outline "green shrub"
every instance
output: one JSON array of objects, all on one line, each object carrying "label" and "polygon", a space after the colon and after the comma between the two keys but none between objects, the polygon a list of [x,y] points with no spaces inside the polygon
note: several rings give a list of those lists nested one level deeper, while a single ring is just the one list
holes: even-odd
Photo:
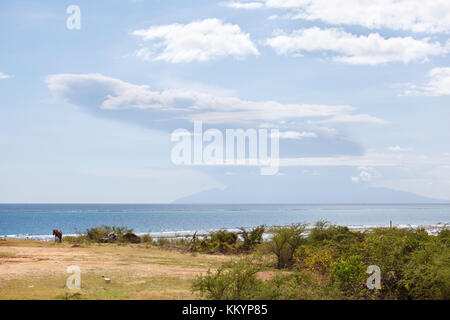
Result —
[{"label": "green shrub", "polygon": [[283,299],[338,299],[342,297],[338,287],[329,281],[322,282],[307,274],[295,272],[285,275],[276,275],[272,279],[264,281],[258,278],[258,273],[260,269],[257,262],[251,259],[234,264],[222,266],[214,273],[209,270],[206,275],[196,277],[191,285],[194,292],[199,292],[201,297],[208,299],[219,300],[250,299],[264,300]]},{"label": "green shrub", "polygon": [[250,231],[246,231],[245,228],[240,228],[241,232],[241,235],[243,239],[243,243],[241,244],[240,249],[244,251],[249,251],[253,249],[256,245],[261,243],[263,238],[263,235],[265,230],[265,226],[260,226],[255,228]]},{"label": "green shrub", "polygon": [[[298,263],[288,273],[280,271],[273,277],[262,276],[265,281],[259,279],[258,271],[271,265],[270,261],[261,257],[235,265],[222,267],[217,273],[209,273],[205,276],[197,279],[195,290],[200,291],[203,297],[214,299],[441,299],[450,300],[450,230],[442,229],[437,236],[431,236],[422,228],[411,229],[377,228],[364,232],[353,232],[345,227],[333,226],[320,221],[305,238],[305,225],[298,224],[282,227],[269,228],[270,239],[261,243],[258,252],[270,252],[277,257],[277,269],[291,267],[294,261]],[[381,289],[371,291],[366,286],[367,275],[366,270],[369,265],[375,265],[381,268]],[[231,252],[239,245],[232,235],[231,240],[227,243],[228,235],[220,233],[215,237],[208,237],[201,242],[207,250],[216,250],[211,239],[229,244]],[[251,232],[247,232],[243,237],[240,249],[251,248],[254,243]]]},{"label": "green shrub", "polygon": [[399,285],[403,286],[407,293],[400,298],[417,299],[450,300],[450,249],[437,240],[426,244],[420,249],[412,253],[410,258],[403,271],[403,278],[399,281]]},{"label": "green shrub", "polygon": [[129,232],[133,232],[133,230],[125,227],[111,226],[113,227],[104,225],[100,227],[94,227],[86,230],[85,234],[86,236],[89,240],[98,241],[102,238],[107,238],[109,234],[113,233],[119,238],[120,236]]},{"label": "green shrub", "polygon": [[209,233],[209,237],[210,241],[214,243],[225,243],[230,245],[234,245],[238,239],[238,237],[236,233],[227,231],[228,230],[220,230],[218,231]]},{"label": "green shrub", "polygon": [[144,243],[153,243],[153,239],[149,234],[145,234],[141,236],[141,242]]},{"label": "green shrub", "polygon": [[348,227],[331,225],[327,222],[319,220],[311,230],[307,238],[309,244],[318,247],[326,247],[335,252],[335,255],[343,256],[347,257],[353,255],[357,255],[362,242],[365,238],[364,234],[360,232],[352,232]]},{"label": "green shrub", "polygon": [[269,242],[269,249],[272,253],[276,255],[277,259],[277,268],[279,269],[289,267],[293,265],[294,259],[293,260],[294,253],[299,246],[305,243],[304,232],[305,234],[306,226],[303,224],[293,224],[293,225],[282,227],[272,227],[269,232],[272,236]]},{"label": "green shrub", "polygon": [[206,275],[201,275],[195,278],[192,285],[192,291],[198,291],[202,297],[215,300],[239,300],[258,299],[258,289],[261,285],[262,281],[256,278],[257,269],[251,266],[247,266],[246,264],[237,264],[229,268],[223,266],[219,267],[216,273],[212,273],[209,269]]},{"label": "green shrub", "polygon": [[303,245],[296,250],[295,255],[296,260],[300,266],[305,267],[308,271],[317,272],[321,274],[325,274],[329,272],[333,266],[334,260],[333,255],[331,250],[326,248],[309,246]]},{"label": "green shrub", "polygon": [[403,277],[404,268],[408,262],[409,256],[413,251],[419,249],[421,245],[417,239],[423,238],[423,234],[420,230],[418,235],[414,235],[415,231],[411,230],[392,228],[376,228],[367,234],[361,253],[367,265],[376,265],[381,268],[382,288],[382,294],[387,298],[394,298],[404,296],[405,292],[404,287],[398,284]]},{"label": "green shrub", "polygon": [[217,252],[226,253],[236,252],[238,245],[238,235],[234,232],[230,232],[226,230],[220,230],[215,232],[211,232],[208,236],[204,237],[200,242],[198,239],[191,244],[191,250],[211,253]]},{"label": "green shrub", "polygon": [[450,248],[450,229],[446,228],[444,229],[442,229],[437,236],[437,239],[444,245],[448,248]]},{"label": "green shrub", "polygon": [[331,274],[333,280],[338,283],[341,289],[345,291],[352,293],[350,294],[357,293],[361,289],[364,284],[365,276],[365,272],[366,268],[364,266],[361,262],[361,258],[358,256],[353,256],[346,259],[340,259],[333,267]]},{"label": "green shrub", "polygon": [[171,242],[170,241],[168,238],[157,238],[156,243],[156,245],[162,247],[160,246],[165,246],[170,245]]}]

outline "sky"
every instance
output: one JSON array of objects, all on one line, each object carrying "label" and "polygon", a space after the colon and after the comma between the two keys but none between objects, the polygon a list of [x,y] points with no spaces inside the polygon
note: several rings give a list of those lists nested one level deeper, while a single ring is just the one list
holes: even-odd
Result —
[{"label": "sky", "polygon": [[[106,203],[239,202],[333,203],[450,201],[450,2],[446,0],[258,0],[250,1],[176,0],[40,1],[2,0],[0,4],[0,203]],[[276,176],[262,176],[258,166],[222,165],[175,165],[170,156],[175,145],[170,134],[179,127],[192,131],[195,120],[201,120],[205,129],[279,129],[280,167]]]}]

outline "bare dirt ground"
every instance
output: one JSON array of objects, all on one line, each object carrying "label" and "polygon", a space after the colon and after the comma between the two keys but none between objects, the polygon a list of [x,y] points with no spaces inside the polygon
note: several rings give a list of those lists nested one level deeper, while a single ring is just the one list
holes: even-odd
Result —
[{"label": "bare dirt ground", "polygon": [[[65,280],[69,275],[66,271],[69,266],[75,265],[80,267],[82,275],[82,284],[81,297],[89,299],[105,299],[116,298],[147,299],[170,298],[182,299],[195,297],[190,290],[190,283],[194,277],[233,259],[231,256],[216,255],[194,254],[138,245],[105,245],[73,246],[67,243],[59,244],[34,241],[9,240],[0,242],[0,299],[52,299],[70,296],[65,285]],[[105,285],[102,277],[108,277],[112,279],[112,285]]]},{"label": "bare dirt ground", "polygon": [[[152,251],[143,253],[140,255],[132,254],[126,250],[110,250],[114,252],[104,252],[104,250],[96,250],[96,248],[54,248],[28,247],[2,247],[0,252],[4,253],[5,257],[0,257],[0,279],[7,280],[28,277],[26,276],[46,275],[60,272],[62,273],[66,272],[66,268],[71,265],[78,265],[83,271],[101,273],[121,272],[134,273],[138,276],[172,276],[189,277],[202,272],[205,268],[162,264],[161,263],[173,261],[175,257],[167,257],[161,256],[161,252],[157,252],[159,255]],[[131,261],[125,258],[136,258]],[[144,249],[134,249],[141,252]]]}]

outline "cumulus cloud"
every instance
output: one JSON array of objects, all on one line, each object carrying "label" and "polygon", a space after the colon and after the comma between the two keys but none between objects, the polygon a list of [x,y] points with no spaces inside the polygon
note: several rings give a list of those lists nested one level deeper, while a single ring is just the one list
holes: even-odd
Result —
[{"label": "cumulus cloud", "polygon": [[418,40],[411,37],[399,37],[385,38],[377,33],[372,33],[367,36],[361,35],[355,35],[339,29],[321,29],[317,27],[296,30],[289,34],[281,33],[267,40],[266,44],[271,47],[279,54],[287,54],[296,55],[314,51],[330,52],[334,54],[333,59],[337,61],[351,64],[364,65],[373,65],[390,62],[399,62],[408,63],[414,61],[424,61],[430,56],[436,56],[446,54],[449,50],[448,46],[443,46],[438,42],[432,42],[428,39],[424,39]]},{"label": "cumulus cloud", "polygon": [[[428,33],[450,33],[450,2],[447,0],[429,0],[425,1],[419,0],[261,0],[259,5],[254,5],[250,8],[256,9],[261,8],[283,9],[288,11],[285,17],[291,19],[300,19],[310,21],[320,21],[334,25],[357,25],[372,29],[390,28],[388,29]],[[231,7],[240,8],[238,3],[234,2]],[[246,2],[242,1],[241,4],[245,6]]]},{"label": "cumulus cloud", "polygon": [[13,76],[6,74],[2,72],[0,72],[0,80],[3,79],[8,79],[13,77]]},{"label": "cumulus cloud", "polygon": [[[243,100],[236,97],[200,91],[193,89],[170,89],[162,91],[151,90],[149,86],[132,84],[121,80],[97,74],[55,74],[47,77],[45,81],[53,94],[64,99],[69,103],[100,112],[105,115],[109,112],[120,112],[126,110],[143,113],[136,118],[140,121],[146,121],[150,126],[177,120],[191,121],[196,120],[201,120],[207,123],[250,124],[254,125],[262,122],[267,123],[273,123],[285,119],[309,119],[338,122],[382,123],[383,120],[372,116],[352,114],[355,108],[351,106],[341,105],[285,104],[274,101],[257,101]],[[147,117],[143,118],[144,110]]]},{"label": "cumulus cloud", "polygon": [[450,67],[442,67],[438,68],[435,68],[429,71],[427,74],[428,81],[423,84],[417,85],[410,83],[405,85],[404,95],[411,96],[419,95],[432,96],[437,96],[450,95]]},{"label": "cumulus cloud", "polygon": [[249,55],[259,55],[258,50],[251,40],[249,34],[242,32],[239,26],[223,22],[217,19],[207,19],[199,21],[195,21],[188,24],[174,24],[159,26],[154,26],[147,29],[137,30],[133,31],[132,34],[141,38],[144,42],[144,47],[135,52],[137,56],[150,61],[164,61],[174,63],[197,61],[207,61],[227,56],[242,57]]}]

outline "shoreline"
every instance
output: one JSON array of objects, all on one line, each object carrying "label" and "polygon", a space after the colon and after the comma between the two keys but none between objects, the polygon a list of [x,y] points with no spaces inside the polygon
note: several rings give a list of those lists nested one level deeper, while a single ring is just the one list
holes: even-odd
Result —
[{"label": "shoreline", "polygon": [[[205,236],[212,232],[220,230],[225,230],[231,232],[235,232],[239,234],[241,230],[237,228],[218,228],[220,229],[198,230],[180,230],[170,231],[148,232],[136,232],[135,234],[139,236],[148,235],[156,239],[190,238],[195,234],[199,237]],[[411,229],[424,228],[431,235],[436,234],[443,229],[450,228],[450,224],[436,223],[438,224],[424,225],[406,225],[404,224],[392,225],[393,228],[404,229]],[[0,239],[6,239],[4,240],[14,239],[27,240],[50,241],[54,240],[54,236],[50,234],[42,235],[21,234],[13,235],[0,235]],[[364,226],[346,225],[339,225],[348,227],[351,231],[358,232],[362,232],[369,231],[376,228],[390,228],[389,224],[385,225]],[[80,236],[80,234],[64,234],[64,236],[76,237]],[[314,225],[308,225],[306,230],[312,229]],[[246,231],[251,229],[254,227],[245,227]]]}]

